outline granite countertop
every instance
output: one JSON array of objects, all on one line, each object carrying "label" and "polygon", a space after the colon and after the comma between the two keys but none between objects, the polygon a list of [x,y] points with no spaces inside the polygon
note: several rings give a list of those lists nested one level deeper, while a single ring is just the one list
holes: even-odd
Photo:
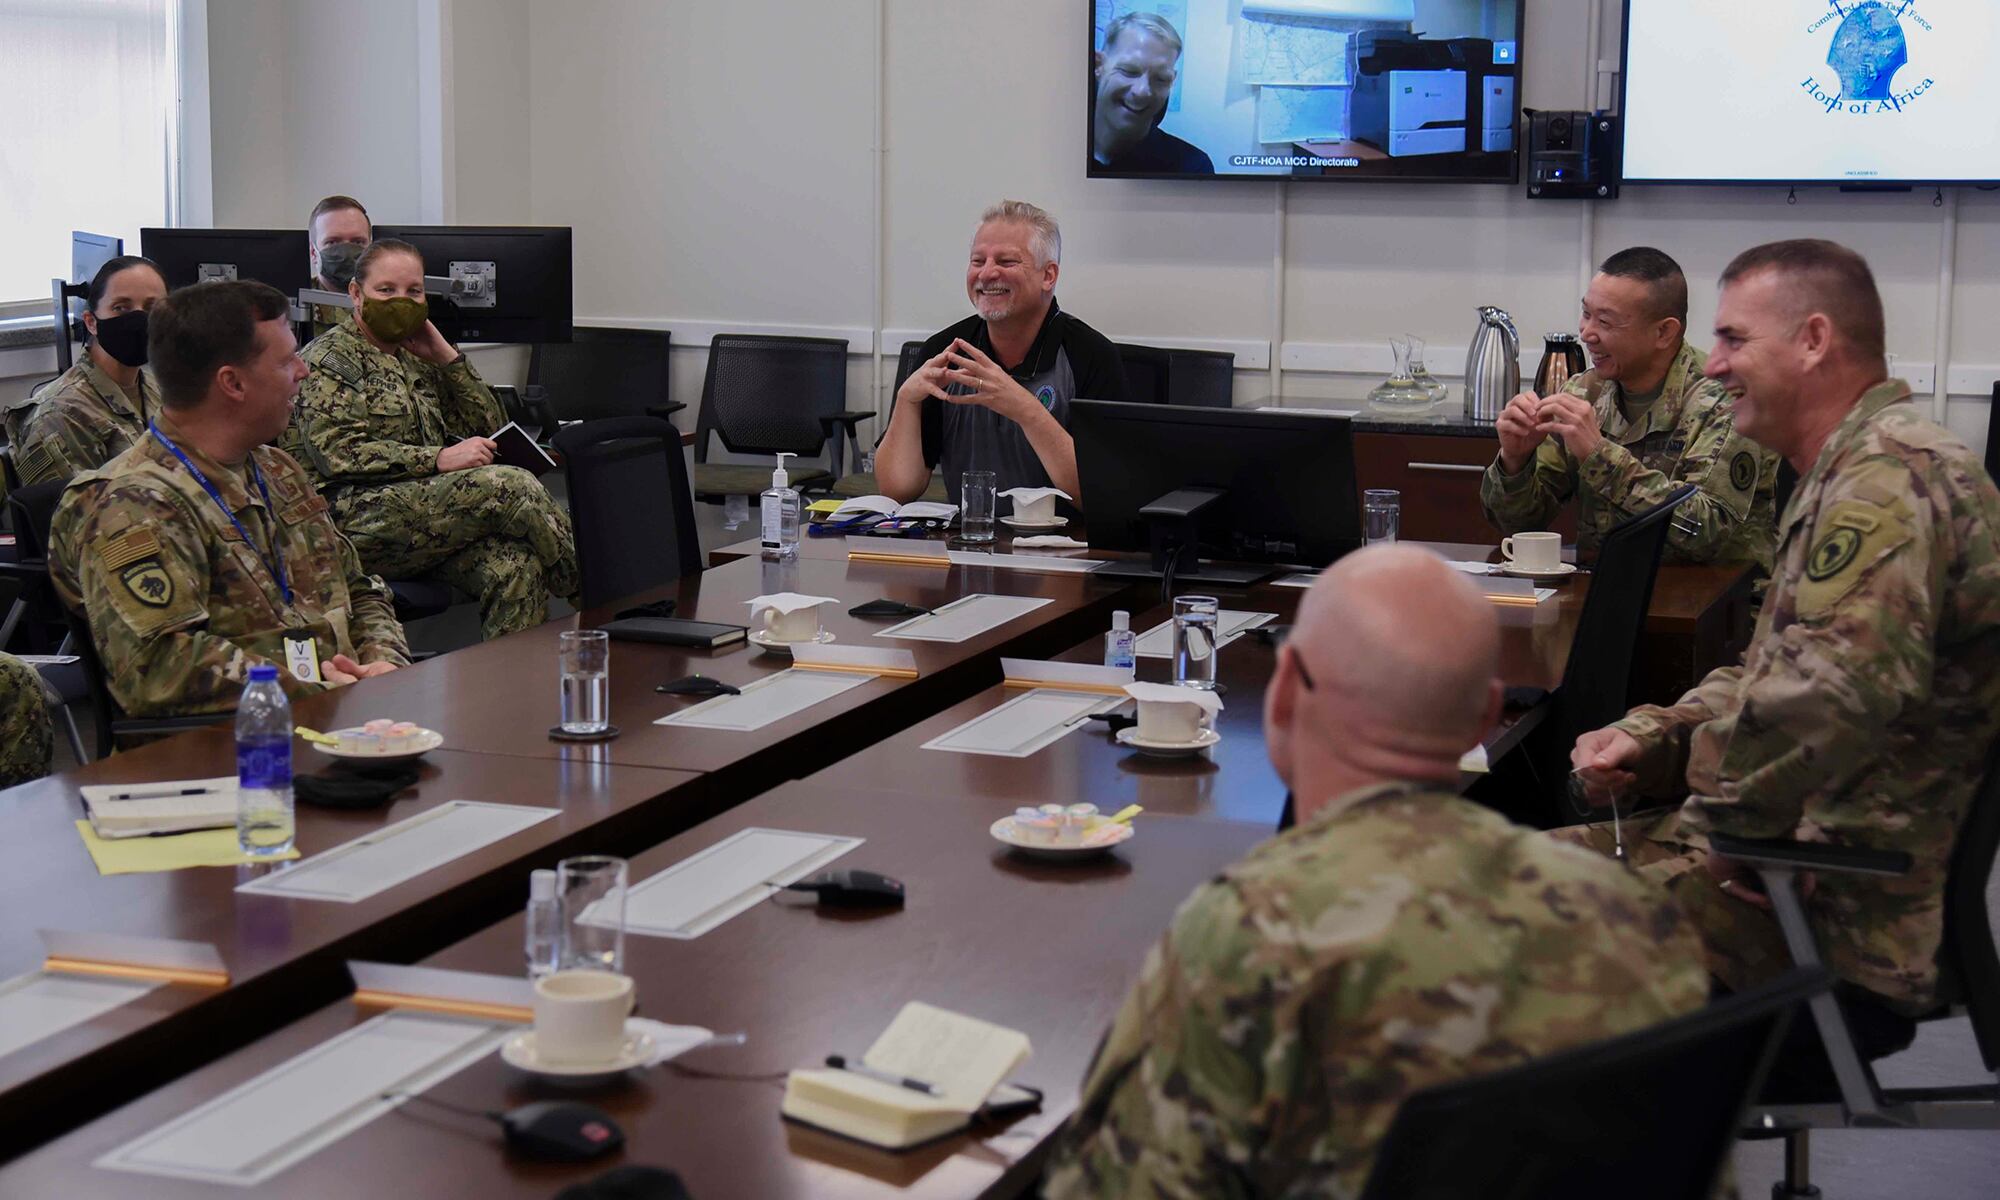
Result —
[{"label": "granite countertop", "polygon": [[1364,402],[1281,396],[1258,399],[1245,407],[1316,413],[1350,417],[1356,433],[1410,434],[1495,439],[1493,420],[1466,418],[1460,401],[1450,397],[1439,402],[1426,414],[1385,412],[1370,409]]}]

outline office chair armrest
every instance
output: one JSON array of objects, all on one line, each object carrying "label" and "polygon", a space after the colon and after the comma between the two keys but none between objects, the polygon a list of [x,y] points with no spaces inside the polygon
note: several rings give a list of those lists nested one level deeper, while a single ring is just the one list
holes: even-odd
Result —
[{"label": "office chair armrest", "polygon": [[666,420],[674,413],[684,410],[688,407],[687,402],[671,401],[664,404],[647,406],[646,415]]},{"label": "office chair armrest", "polygon": [[1800,842],[1787,839],[1748,839],[1713,833],[1709,839],[1712,850],[1729,858],[1752,866],[1892,876],[1907,874],[1912,868],[1913,860],[1909,853]]},{"label": "office chair armrest", "polygon": [[831,433],[833,426],[842,425],[852,435],[855,428],[860,422],[872,419],[877,415],[873,412],[855,411],[848,411],[819,418],[820,423]]},{"label": "office chair armrest", "polygon": [[150,718],[118,718],[112,722],[112,729],[115,736],[158,737],[207,727],[234,721],[234,713],[220,713],[190,716]]},{"label": "office chair armrest", "polygon": [[49,568],[45,559],[0,561],[0,577],[8,577],[27,582],[46,581],[49,576]]}]

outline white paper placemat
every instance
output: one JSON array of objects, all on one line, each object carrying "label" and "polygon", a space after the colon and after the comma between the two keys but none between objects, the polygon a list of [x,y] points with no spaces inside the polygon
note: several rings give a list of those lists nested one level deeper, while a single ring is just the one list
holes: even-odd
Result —
[{"label": "white paper placemat", "polygon": [[627,892],[626,931],[630,933],[685,940],[695,938],[771,896],[777,888],[816,871],[863,843],[866,839],[752,827],[739,832],[639,882]]},{"label": "white paper placemat", "polygon": [[95,1167],[243,1187],[258,1185],[401,1103],[379,1098],[386,1092],[420,1092],[491,1052],[513,1027],[449,1016],[389,1011],[273,1068],[97,1159]]},{"label": "white paper placemat", "polygon": [[[1240,637],[1245,631],[1268,623],[1278,618],[1278,613],[1240,611],[1223,609],[1217,613],[1217,633],[1214,649],[1218,650]],[[1172,658],[1172,621],[1169,619],[1147,630],[1135,640],[1135,655],[1141,657]]]},{"label": "white paper placemat", "polygon": [[37,970],[0,983],[0,1058],[73,1026],[82,1024],[164,985],[157,982],[62,974]]},{"label": "white paper placemat", "polygon": [[1049,598],[1025,597],[977,593],[940,607],[934,613],[916,617],[879,632],[877,637],[956,643],[964,642],[1054,602]]},{"label": "white paper placemat", "polygon": [[454,800],[237,887],[236,892],[348,903],[356,903],[559,814],[558,809]]},{"label": "white paper placemat", "polygon": [[1105,565],[1108,560],[1067,557],[952,550],[948,552],[949,562],[961,566],[979,566],[1003,569],[1062,574],[1089,573]]},{"label": "white paper placemat", "polygon": [[653,722],[657,725],[676,725],[744,732],[757,730],[873,680],[877,675],[790,668],[743,686],[739,695],[715,697]]},{"label": "white paper placemat", "polygon": [[1019,758],[1028,757],[1080,727],[1089,713],[1114,708],[1123,702],[1120,697],[1038,688],[1014,697],[997,707],[923,744],[925,749]]}]

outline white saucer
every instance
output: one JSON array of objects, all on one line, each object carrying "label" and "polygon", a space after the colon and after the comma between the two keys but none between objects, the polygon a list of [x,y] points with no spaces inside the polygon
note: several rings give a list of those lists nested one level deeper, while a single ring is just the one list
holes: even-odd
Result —
[{"label": "white saucer", "polygon": [[1053,861],[1074,861],[1100,856],[1133,837],[1136,832],[1130,822],[1119,823],[1122,833],[1105,842],[1086,846],[1067,846],[1029,840],[1021,836],[1015,828],[1013,816],[1005,816],[994,822],[989,831],[993,837],[1026,856]]},{"label": "white saucer", "polygon": [[1116,741],[1143,754],[1159,757],[1173,758],[1193,756],[1219,743],[1221,739],[1220,733],[1212,729],[1202,729],[1191,742],[1167,742],[1141,738],[1135,726],[1119,730],[1115,735]]},{"label": "white saucer", "polygon": [[1050,530],[1063,528],[1069,523],[1067,518],[1057,517],[1047,521],[1039,522],[1030,521],[1010,516],[998,518],[1002,523],[1012,528],[1026,530]]},{"label": "white saucer", "polygon": [[1502,574],[1522,578],[1538,580],[1552,580],[1565,578],[1579,570],[1576,565],[1571,563],[1561,563],[1554,570],[1538,571],[1503,561],[1494,565]]},{"label": "white saucer", "polygon": [[[359,763],[393,764],[414,761],[425,753],[442,745],[444,739],[440,733],[427,729],[419,729],[413,736],[415,740],[410,748],[393,751],[360,752],[327,746],[317,742],[306,742],[315,750],[332,757]],[[331,731],[328,736],[337,736],[341,731]],[[359,727],[350,727],[347,732],[357,731]]]},{"label": "white saucer", "polygon": [[[768,652],[791,654],[794,642],[778,640],[765,630],[754,630],[747,634],[749,642]],[[813,644],[825,644],[836,640],[832,630],[822,629],[809,641]]]},{"label": "white saucer", "polygon": [[511,1066],[548,1081],[577,1086],[606,1082],[627,1071],[649,1064],[659,1049],[652,1034],[642,1029],[634,1029],[630,1023],[616,1058],[596,1063],[555,1063],[542,1061],[536,1053],[534,1032],[530,1028],[508,1037],[500,1044],[500,1056]]}]

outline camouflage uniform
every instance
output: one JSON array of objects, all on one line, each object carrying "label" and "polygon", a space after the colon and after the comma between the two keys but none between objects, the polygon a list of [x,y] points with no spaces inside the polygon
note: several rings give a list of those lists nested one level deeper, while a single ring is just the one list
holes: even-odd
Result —
[{"label": "camouflage uniform", "polygon": [[483,636],[493,638],[546,621],[549,594],[573,597],[579,585],[571,520],[534,476],[519,468],[493,465],[438,474],[435,459],[450,437],[488,436],[507,423],[499,403],[467,361],[440,368],[400,349],[394,356],[375,349],[349,320],[311,343],[302,354],[312,371],[302,388],[289,439],[299,445],[332,504],[335,522],[351,538],[369,569],[389,578],[431,578],[460,588],[480,598]]},{"label": "camouflage uniform", "polygon": [[1481,496],[1487,519],[1505,534],[1548,528],[1570,496],[1579,497],[1578,548],[1585,555],[1594,553],[1603,536],[1621,522],[1663,501],[1671,491],[1689,482],[1701,488],[1677,509],[1664,556],[1667,562],[1753,562],[1770,569],[1774,539],[1774,495],[1778,456],[1736,434],[1726,392],[1702,375],[1707,355],[1685,342],[1665,377],[1662,393],[1636,421],[1628,421],[1621,409],[1622,387],[1589,371],[1570,379],[1564,393],[1590,401],[1605,439],[1601,448],[1579,464],[1555,435],[1544,440],[1521,473],[1509,475],[1497,456],[1482,479]]},{"label": "camouflage uniform", "polygon": [[1702,1007],[1708,992],[1697,940],[1665,895],[1621,867],[1548,841],[1498,815],[1441,791],[1395,784],[1362,790],[1262,846],[1193,893],[1149,957],[1087,1074],[1078,1110],[1057,1140],[1045,1194],[1049,1197],[1327,1196],[1356,1194],[1401,1099],[1425,1087],[1518,1064],[1535,1056],[1641,1028]]},{"label": "camouflage uniform", "polygon": [[[258,447],[253,456],[271,497],[268,509],[244,467],[219,464],[183,441],[179,446],[212,482],[256,544],[249,547],[190,471],[155,439],[148,437],[105,467],[79,476],[65,492],[52,524],[51,578],[64,603],[86,613],[115,698],[132,716],[173,715],[231,711],[252,664],[277,663],[284,688],[296,699],[330,686],[299,681],[285,667],[284,634],[310,632],[323,665],[335,655],[408,665],[407,647],[385,583],[365,573],[351,543],[336,529],[305,470],[274,447]],[[276,540],[295,597],[290,605],[261,557]],[[163,433],[174,437],[170,414],[159,421]]]},{"label": "camouflage uniform", "polygon": [[[1642,706],[1616,724],[1643,748],[1639,789],[1649,796],[1689,798],[1630,843],[1646,873],[1669,886],[1705,939],[1714,975],[1739,990],[1771,976],[1788,961],[1773,917],[1721,891],[1703,868],[1708,831],[1910,852],[1915,868],[1902,878],[1826,873],[1806,906],[1831,971],[1906,1013],[1918,1014],[1954,998],[1960,981],[1940,978],[1936,958],[1943,932],[1942,900],[1952,846],[2000,726],[2000,496],[1977,457],[1954,436],[1918,414],[1900,380],[1869,389],[1831,437],[1795,493],[1782,522],[1778,569],[1743,665],[1716,670],[1672,707]],[[1578,828],[1559,835],[1603,845],[1602,831]]]},{"label": "camouflage uniform", "polygon": [[49,772],[53,753],[52,730],[45,694],[38,674],[33,668],[10,655],[0,652],[0,788],[7,788],[42,777]]},{"label": "camouflage uniform", "polygon": [[148,371],[140,371],[138,404],[86,354],[70,370],[36,394],[36,406],[15,451],[16,468],[24,485],[72,479],[77,474],[103,466],[145,436],[147,422],[160,408],[158,392]]}]

